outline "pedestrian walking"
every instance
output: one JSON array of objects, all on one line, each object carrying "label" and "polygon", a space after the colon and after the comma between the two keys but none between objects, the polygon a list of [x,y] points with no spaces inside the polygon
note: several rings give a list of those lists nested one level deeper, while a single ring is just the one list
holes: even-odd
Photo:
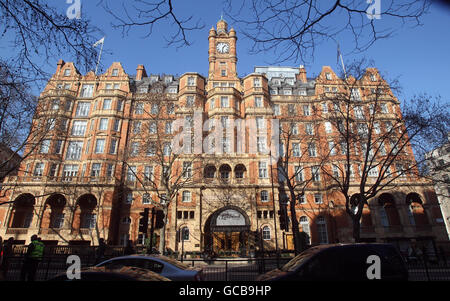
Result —
[{"label": "pedestrian walking", "polygon": [[13,246],[14,240],[11,236],[8,240],[4,242],[2,252],[3,252],[2,261],[0,272],[2,275],[4,280],[7,280],[7,276],[9,265],[9,260],[13,255]]},{"label": "pedestrian walking", "polygon": [[97,247],[95,257],[96,257],[95,264],[98,264],[104,261],[105,257],[106,245],[103,238],[100,238],[99,241],[99,246]]},{"label": "pedestrian walking", "polygon": [[28,246],[27,255],[26,253],[25,258],[21,272],[21,281],[34,281],[39,264],[42,260],[44,252],[44,245],[38,238],[36,234],[31,237],[31,242]]},{"label": "pedestrian walking", "polygon": [[135,254],[135,251],[132,245],[132,241],[130,240],[128,240],[124,252],[125,255],[130,255]]}]

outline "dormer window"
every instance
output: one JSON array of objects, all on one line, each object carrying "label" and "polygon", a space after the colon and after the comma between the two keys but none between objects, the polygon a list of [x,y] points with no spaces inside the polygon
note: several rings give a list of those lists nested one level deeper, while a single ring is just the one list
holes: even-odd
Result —
[{"label": "dormer window", "polygon": [[332,80],[332,78],[331,73],[326,73],[325,75],[327,80]]},{"label": "dormer window", "polygon": [[307,94],[306,89],[300,89],[298,92],[298,94],[302,96],[306,96]]},{"label": "dormer window", "polygon": [[370,74],[370,78],[372,82],[375,82],[377,80],[375,75],[374,74]]},{"label": "dormer window", "polygon": [[118,69],[113,69],[112,72],[112,76],[116,77],[117,75],[118,77],[118,71],[119,73]]}]

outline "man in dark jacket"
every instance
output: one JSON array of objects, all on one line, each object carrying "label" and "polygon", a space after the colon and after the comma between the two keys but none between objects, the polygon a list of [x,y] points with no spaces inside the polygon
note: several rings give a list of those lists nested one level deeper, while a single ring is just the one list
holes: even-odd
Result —
[{"label": "man in dark jacket", "polygon": [[11,236],[3,245],[3,254],[1,268],[1,272],[3,273],[3,277],[6,281],[7,278],[7,274],[9,265],[9,260],[13,255],[13,248],[14,240]]}]

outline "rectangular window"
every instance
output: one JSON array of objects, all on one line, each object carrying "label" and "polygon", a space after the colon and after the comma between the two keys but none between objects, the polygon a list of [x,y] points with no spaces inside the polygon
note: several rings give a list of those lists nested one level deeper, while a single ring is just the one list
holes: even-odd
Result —
[{"label": "rectangular window", "polygon": [[114,176],[114,164],[108,164],[107,167],[107,171],[106,176],[110,178]]},{"label": "rectangular window", "polygon": [[135,109],[135,113],[136,115],[140,115],[143,114],[144,106],[144,104],[140,102],[138,103],[136,103]]},{"label": "rectangular window", "polygon": [[105,141],[105,139],[97,139],[96,142],[95,149],[95,153],[98,154],[104,153]]},{"label": "rectangular window", "polygon": [[295,180],[299,182],[303,182],[304,177],[303,176],[303,168],[300,166],[295,166]]},{"label": "rectangular window", "polygon": [[102,131],[106,131],[108,128],[108,118],[101,118],[100,121],[99,126],[99,130]]},{"label": "rectangular window", "polygon": [[267,190],[263,190],[263,192],[262,190],[260,194],[261,198],[261,202],[267,202],[269,201],[269,197],[268,192]]},{"label": "rectangular window", "polygon": [[145,204],[150,204],[151,202],[151,195],[148,193],[144,193],[142,199],[142,203]]},{"label": "rectangular window", "polygon": [[357,100],[355,101],[361,101],[361,97],[359,89],[353,88],[352,87],[351,94],[351,100],[353,101]]},{"label": "rectangular window", "polygon": [[329,150],[330,155],[336,155],[336,146],[334,142],[332,141],[330,141],[328,142]]},{"label": "rectangular window", "polygon": [[119,70],[117,69],[113,69],[112,72],[112,76],[117,77],[115,76],[119,76],[118,75]]},{"label": "rectangular window", "polygon": [[274,104],[273,107],[274,115],[277,116],[281,115],[280,106],[279,104]]},{"label": "rectangular window", "polygon": [[74,177],[77,177],[78,173],[78,165],[64,165],[63,170],[63,180],[66,181],[72,181],[70,180]]},{"label": "rectangular window", "polygon": [[34,171],[33,176],[37,177],[41,177],[43,175],[44,167],[45,166],[44,163],[36,163]]},{"label": "rectangular window", "polygon": [[259,162],[258,164],[259,178],[266,178],[268,177],[267,168],[267,163],[265,162]]},{"label": "rectangular window", "polygon": [[56,154],[60,154],[62,153],[63,145],[63,141],[61,140],[57,140],[54,147],[54,153]]},{"label": "rectangular window", "polygon": [[165,133],[168,134],[172,134],[173,130],[172,132],[172,121],[168,121],[167,123],[166,121],[165,128]]},{"label": "rectangular window", "polygon": [[142,125],[141,121],[134,121],[133,124],[133,134],[139,134],[141,131],[141,123]]},{"label": "rectangular window", "polygon": [[91,177],[98,177],[100,176],[101,164],[99,163],[94,163],[92,164],[91,173]]},{"label": "rectangular window", "polygon": [[167,105],[167,114],[174,114],[175,112],[175,105],[172,103],[171,103]]},{"label": "rectangular window", "polygon": [[117,139],[112,138],[110,143],[109,154],[114,154],[116,153],[117,145]]},{"label": "rectangular window", "polygon": [[134,157],[138,155],[139,153],[140,143],[138,142],[133,142],[131,145],[130,156]]},{"label": "rectangular window", "polygon": [[87,121],[74,121],[72,126],[72,130],[71,134],[74,136],[84,136],[86,131],[87,125]]},{"label": "rectangular window", "polygon": [[190,162],[183,162],[183,177],[186,178],[191,178],[192,176],[192,163]]},{"label": "rectangular window", "polygon": [[296,112],[294,111],[296,111],[295,106],[294,104],[289,104],[288,107],[288,113],[290,116],[294,116]]},{"label": "rectangular window", "polygon": [[65,69],[64,72],[64,76],[67,76],[65,77],[70,76],[71,72],[71,69]]},{"label": "rectangular window", "polygon": [[136,166],[129,166],[127,172],[127,181],[133,182],[136,181]]},{"label": "rectangular window", "polygon": [[261,82],[260,78],[254,78],[254,87],[261,87]]},{"label": "rectangular window", "polygon": [[292,149],[294,158],[295,157],[300,157],[301,155],[300,144],[298,143],[292,143]]},{"label": "rectangular window", "polygon": [[221,96],[221,107],[224,108],[228,108],[229,106],[229,98],[226,96]]},{"label": "rectangular window", "polygon": [[151,114],[154,114],[155,115],[159,113],[159,107],[157,103],[152,103],[151,108]]},{"label": "rectangular window", "polygon": [[69,160],[80,160],[83,147],[83,142],[81,141],[70,141],[67,150],[66,159]]},{"label": "rectangular window", "polygon": [[194,105],[194,96],[187,96],[186,99],[186,106],[189,107],[193,107]]},{"label": "rectangular window", "polygon": [[314,200],[316,204],[321,204],[323,203],[322,196],[321,194],[314,194]]},{"label": "rectangular window", "polygon": [[255,97],[255,107],[263,107],[263,105],[262,98],[260,97]]},{"label": "rectangular window", "polygon": [[305,124],[305,130],[307,135],[314,135],[314,131],[313,124],[309,123]]},{"label": "rectangular window", "polygon": [[111,108],[112,100],[110,99],[105,99],[104,98],[103,105],[102,109],[105,110],[111,110]]},{"label": "rectangular window", "polygon": [[124,104],[123,100],[118,100],[117,105],[117,111],[123,111],[123,108]]},{"label": "rectangular window", "polygon": [[182,202],[191,202],[191,192],[189,191],[183,191],[182,196]]},{"label": "rectangular window", "polygon": [[50,145],[51,140],[47,139],[46,139],[42,141],[40,151],[41,154],[47,154],[49,153]]},{"label": "rectangular window", "polygon": [[93,95],[93,91],[94,85],[90,84],[84,84],[82,87],[81,93],[81,97],[92,97]]},{"label": "rectangular window", "polygon": [[389,113],[388,108],[386,103],[382,103],[380,104],[381,110],[381,111],[384,115],[385,114]]},{"label": "rectangular window", "polygon": [[91,103],[89,102],[79,102],[77,106],[76,115],[76,117],[85,117],[89,116],[90,108]]},{"label": "rectangular window", "polygon": [[155,121],[151,121],[149,124],[149,133],[152,134],[156,134],[157,132],[157,123]]},{"label": "rectangular window", "polygon": [[319,168],[321,167],[318,166],[312,166],[311,168],[312,180],[315,181],[320,181],[320,172]]},{"label": "rectangular window", "polygon": [[332,133],[332,127],[331,123],[327,121],[326,123],[325,121],[325,132],[328,133]]},{"label": "rectangular window", "polygon": [[144,171],[144,177],[145,181],[151,181],[153,178],[153,166],[145,166]]},{"label": "rectangular window", "polygon": [[303,112],[304,116],[310,116],[310,109],[309,105],[303,105]]},{"label": "rectangular window", "polygon": [[314,142],[312,142],[308,144],[308,153],[310,157],[316,157],[316,146]]},{"label": "rectangular window", "polygon": [[188,80],[187,85],[190,86],[195,86],[195,84],[196,78],[194,77],[188,77]]}]

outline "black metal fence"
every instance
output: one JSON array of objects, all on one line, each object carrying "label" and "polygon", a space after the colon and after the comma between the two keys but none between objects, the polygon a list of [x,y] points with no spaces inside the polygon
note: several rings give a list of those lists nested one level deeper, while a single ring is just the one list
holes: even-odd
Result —
[{"label": "black metal fence", "polygon": [[[203,271],[204,280],[209,281],[253,281],[261,274],[281,267],[289,261],[292,257],[249,258],[227,259],[222,258],[208,259],[195,258],[187,259],[183,259],[183,263],[196,267],[201,267]],[[45,251],[43,260],[39,265],[36,276],[36,281],[44,281],[62,273],[66,272],[68,267],[67,260],[68,256],[77,254],[80,258],[82,267],[94,266],[96,259],[96,247],[88,247],[58,246],[56,247],[47,247]],[[450,261],[426,260],[420,259],[418,260],[410,260],[407,265],[410,281],[450,281]],[[14,248],[14,256],[9,258],[8,261],[6,280],[15,281],[20,280],[20,275],[26,251],[26,247]],[[124,247],[113,247],[109,246],[105,253],[104,259],[124,255]],[[141,253],[144,251],[139,249],[136,253]],[[172,254],[175,258],[176,254]]]}]

